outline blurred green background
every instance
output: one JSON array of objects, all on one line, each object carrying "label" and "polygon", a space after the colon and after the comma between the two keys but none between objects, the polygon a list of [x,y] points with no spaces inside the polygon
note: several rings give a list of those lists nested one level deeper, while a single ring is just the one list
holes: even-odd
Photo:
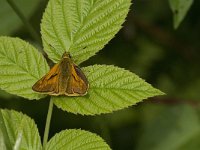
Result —
[{"label": "blurred green background", "polygon": [[[50,132],[50,138],[56,133],[64,129],[75,128],[79,128],[95,132],[105,139],[108,144],[115,150],[199,150],[200,148],[200,65],[200,18],[198,18],[200,13],[200,1],[195,0],[183,21],[176,31],[173,27],[173,15],[170,9],[168,1],[154,0],[134,0],[132,6],[124,26],[116,36],[98,54],[80,65],[85,66],[95,64],[112,64],[129,70],[135,73],[157,88],[166,93],[166,96],[151,98],[129,108],[109,114],[97,116],[88,116],[74,115],[70,113],[64,112],[59,109],[54,107]],[[22,112],[33,118],[37,124],[41,135],[43,135],[48,105],[48,98],[38,101],[29,101],[0,91],[0,108],[14,109]],[[34,40],[22,22],[5,0],[0,0],[0,35],[18,37],[30,42],[38,48],[43,49],[38,41]],[[40,33],[40,24],[41,18],[48,0],[16,0],[14,1],[38,33]]]}]

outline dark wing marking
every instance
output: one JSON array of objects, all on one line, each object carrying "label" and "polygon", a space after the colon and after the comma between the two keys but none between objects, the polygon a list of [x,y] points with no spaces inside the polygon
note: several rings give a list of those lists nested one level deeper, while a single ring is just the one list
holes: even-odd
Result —
[{"label": "dark wing marking", "polygon": [[89,86],[88,83],[87,79],[84,74],[78,66],[74,65],[72,67],[72,75],[70,77],[68,86],[66,90],[66,95],[73,96],[78,96],[85,95],[87,93],[88,87]]}]

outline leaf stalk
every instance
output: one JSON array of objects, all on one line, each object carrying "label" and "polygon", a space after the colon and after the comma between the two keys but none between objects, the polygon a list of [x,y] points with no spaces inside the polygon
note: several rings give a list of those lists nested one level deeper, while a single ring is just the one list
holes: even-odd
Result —
[{"label": "leaf stalk", "polygon": [[50,99],[49,104],[49,106],[47,115],[45,128],[43,140],[43,150],[45,150],[48,139],[49,132],[51,119],[53,108],[53,101],[54,100]]}]

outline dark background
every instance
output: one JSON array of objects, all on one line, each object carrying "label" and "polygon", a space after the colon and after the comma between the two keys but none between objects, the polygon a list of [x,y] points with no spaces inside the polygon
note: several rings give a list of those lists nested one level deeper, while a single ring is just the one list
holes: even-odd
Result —
[{"label": "dark background", "polygon": [[[132,6],[124,26],[116,36],[98,54],[80,65],[85,66],[95,64],[112,64],[130,70],[154,86],[167,94],[166,96],[152,98],[140,103],[135,106],[109,114],[97,116],[88,116],[74,115],[70,113],[64,112],[54,106],[50,133],[50,137],[61,130],[75,128],[81,128],[99,134],[115,150],[127,150],[131,149],[142,150],[200,150],[200,119],[199,121],[200,113],[200,54],[200,1],[195,0],[186,17],[177,30],[173,29],[173,15],[169,7],[168,1],[154,0],[135,0]],[[0,108],[14,109],[22,112],[33,118],[37,124],[41,135],[43,135],[48,105],[48,98],[37,101],[29,101],[22,98],[11,95],[1,91],[0,94]],[[30,35],[21,21],[6,2],[5,0],[0,0],[0,35],[19,37],[31,43],[40,48],[40,45]],[[43,0],[32,0],[28,1],[18,0],[19,6],[38,33],[40,32],[40,21],[45,8],[47,1]]]}]

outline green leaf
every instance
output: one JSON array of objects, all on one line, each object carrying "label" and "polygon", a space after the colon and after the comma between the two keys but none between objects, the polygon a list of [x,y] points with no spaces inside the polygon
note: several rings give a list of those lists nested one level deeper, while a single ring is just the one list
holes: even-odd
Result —
[{"label": "green leaf", "polygon": [[1,77],[0,84],[0,88],[4,90],[9,93],[24,97],[24,98],[33,99],[38,99],[43,97],[45,95],[38,94],[32,91],[32,85],[46,73],[49,69],[49,68],[44,58],[41,53],[40,53],[32,46],[28,43],[24,41],[17,38],[1,37],[0,38],[0,79]]},{"label": "green leaf", "polygon": [[56,134],[47,144],[46,150],[56,150],[54,149],[63,150],[87,150],[91,149],[100,150],[110,150],[109,146],[105,143],[103,139],[95,134],[90,132],[78,129],[77,130],[73,129],[69,129],[71,130],[65,130],[61,132]]},{"label": "green leaf", "polygon": [[[140,133],[141,137],[138,143],[139,143],[137,150],[184,150],[187,145],[191,147],[192,147],[191,139],[192,141],[200,135],[200,121],[198,116],[197,113],[193,107],[186,105],[179,105],[175,106],[171,105],[173,106],[166,107],[161,110],[154,113],[152,112],[150,107],[146,107],[146,116],[151,116],[149,117],[151,118],[144,122],[143,127],[141,130],[144,133]],[[194,150],[189,148],[188,148],[188,150]],[[144,117],[142,116],[142,118],[146,118]]]},{"label": "green leaf", "polygon": [[87,77],[90,85],[89,90],[87,95],[82,97],[65,97],[67,96],[59,97],[52,97],[54,101],[55,105],[62,109],[76,114],[78,113],[84,115],[92,115],[104,113],[109,113],[135,104],[149,97],[163,94],[162,92],[154,88],[136,75],[130,72],[120,68],[112,66],[100,65],[88,66],[90,67],[83,68],[83,71]]},{"label": "green leaf", "polygon": [[43,148],[42,147],[39,134],[37,127],[35,123],[32,119],[25,115],[21,113],[11,110],[4,110],[0,109],[0,142],[4,142],[0,144],[4,144],[4,149],[8,149],[19,150],[17,149],[24,150],[40,150]]},{"label": "green leaf", "polygon": [[14,97],[14,95],[12,95],[2,90],[0,90],[0,98],[6,99],[10,99]]},{"label": "green leaf", "polygon": [[169,0],[170,7],[173,13],[174,27],[175,29],[178,28],[178,27],[183,20],[187,13],[193,3],[193,0]]},{"label": "green leaf", "polygon": [[[1,19],[0,28],[0,35],[9,35],[17,30],[23,24],[19,17],[16,14],[6,0],[0,0],[0,4],[1,8],[0,11],[0,21]],[[30,0],[26,1],[22,0],[16,0],[14,1],[18,8],[20,9],[27,19],[32,15],[34,11],[37,7],[40,1],[41,0]]]},{"label": "green leaf", "polygon": [[73,0],[50,0],[42,19],[41,30],[44,49],[48,55],[53,61],[58,62],[60,59],[64,51],[69,51],[73,57],[75,62],[78,64],[86,60],[97,52],[104,47],[104,45],[108,43],[120,29],[122,24],[125,20],[125,18],[128,12],[131,0],[81,0],[77,1]]}]

